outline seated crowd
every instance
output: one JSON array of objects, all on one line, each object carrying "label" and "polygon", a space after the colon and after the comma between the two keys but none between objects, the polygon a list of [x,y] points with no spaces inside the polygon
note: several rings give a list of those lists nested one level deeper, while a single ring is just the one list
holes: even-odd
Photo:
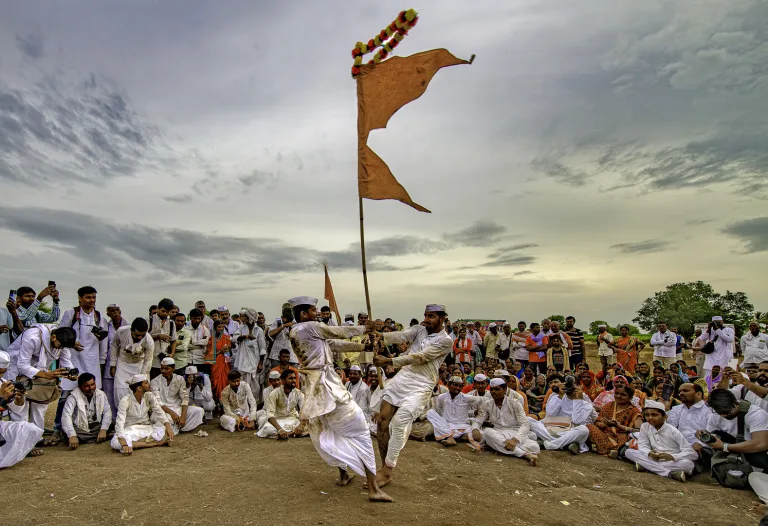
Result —
[{"label": "seated crowd", "polygon": [[[740,342],[717,315],[691,345],[690,366],[683,356],[687,346],[662,322],[650,340],[655,352],[652,364],[638,361],[643,344],[624,327],[616,340],[601,325],[597,338],[600,367],[594,372],[587,362],[584,336],[569,316],[563,329],[555,322],[509,325],[452,324],[446,320],[446,330],[455,343],[436,373],[432,401],[414,421],[410,438],[422,440],[430,436],[447,448],[462,442],[476,450],[484,449],[523,459],[536,467],[544,450],[565,450],[577,455],[590,452],[634,464],[636,469],[684,482],[695,474],[712,472],[718,478],[744,479],[766,504],[768,499],[768,418],[768,353],[765,335],[755,321]],[[127,455],[137,449],[170,445],[178,433],[191,432],[215,418],[226,432],[252,431],[258,438],[285,439],[308,436],[307,422],[300,417],[304,398],[299,361],[287,334],[295,323],[289,305],[283,305],[281,317],[267,325],[264,314],[247,307],[234,315],[224,306],[208,311],[201,300],[186,315],[167,297],[151,307],[147,317],[124,320],[119,305],[110,303],[103,317],[96,308],[96,290],[88,285],[78,290],[79,305],[61,313],[53,284],[37,295],[28,287],[20,287],[18,300],[5,306],[9,325],[0,325],[0,409],[8,419],[0,420],[0,468],[10,466],[64,440],[69,448],[108,441],[113,449]],[[335,370],[369,421],[371,435],[377,435],[379,406],[388,381],[399,372],[392,366],[374,367],[374,352],[339,353]],[[375,334],[399,330],[401,326],[391,319],[375,320]],[[57,403],[53,432],[46,432],[44,422],[48,405]],[[377,353],[390,357],[399,356],[404,347],[378,345]],[[40,302],[51,295],[55,307],[49,315],[39,310]],[[745,357],[737,369],[733,367],[733,343]],[[322,307],[320,321],[334,325],[329,307]],[[356,324],[366,324],[368,315],[359,313]],[[344,324],[355,324],[352,314],[345,316]]]}]

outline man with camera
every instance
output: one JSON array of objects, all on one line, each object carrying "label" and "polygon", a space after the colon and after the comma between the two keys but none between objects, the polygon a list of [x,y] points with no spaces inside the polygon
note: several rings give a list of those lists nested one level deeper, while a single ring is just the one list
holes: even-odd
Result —
[{"label": "man with camera", "polygon": [[175,374],[175,362],[173,358],[165,357],[161,362],[161,375],[151,381],[152,392],[156,395],[169,419],[171,420],[174,433],[192,431],[203,423],[204,411],[201,407],[189,406],[189,396],[186,379],[179,375]]},{"label": "man with camera", "polygon": [[173,355],[175,351],[177,337],[175,324],[173,320],[169,315],[174,306],[173,300],[164,297],[158,304],[158,310],[150,317],[149,324],[149,332],[154,342],[154,355],[150,375],[151,380],[160,374],[160,360],[167,355]]},{"label": "man with camera", "polygon": [[657,326],[658,330],[651,338],[650,345],[654,347],[654,359],[660,361],[665,369],[669,369],[670,365],[675,362],[677,346],[677,336],[668,329],[666,322],[660,321]]},{"label": "man with camera", "polygon": [[290,329],[295,325],[291,305],[286,303],[282,307],[282,312],[281,317],[276,319],[274,323],[269,326],[268,337],[273,341],[269,353],[269,369],[272,370],[280,364],[280,352],[283,350],[289,350],[289,362],[292,366],[296,366],[299,362],[291,346],[289,338]]},{"label": "man with camera", "polygon": [[216,405],[213,396],[211,382],[209,376],[199,371],[196,366],[190,365],[185,368],[184,373],[188,395],[189,405],[203,409],[204,413],[204,420],[210,420],[213,418],[213,411]]},{"label": "man with camera", "polygon": [[[30,403],[29,416],[30,421],[41,429],[44,429],[44,419],[48,404],[57,399],[61,393],[59,383],[61,378],[76,380],[79,373],[72,366],[71,350],[76,344],[76,331],[69,326],[61,326],[55,328],[45,325],[37,325],[27,329],[9,348],[9,354],[12,358],[7,375],[14,379],[19,375],[32,380],[36,386],[25,395]],[[54,445],[59,442],[55,435],[44,445]],[[59,364],[59,369],[49,370],[57,359]]]},{"label": "man with camera", "polygon": [[100,443],[105,441],[107,437],[107,432],[112,422],[112,414],[107,395],[101,390],[97,388],[94,375],[90,373],[82,373],[77,380],[78,387],[73,390],[65,404],[62,415],[62,429],[68,440],[69,449],[77,449],[80,443]]},{"label": "man with camera", "polygon": [[701,338],[706,342],[705,346],[702,350],[706,355],[704,367],[704,377],[712,369],[714,365],[719,365],[722,371],[727,366],[729,361],[733,358],[733,345],[735,338],[733,329],[724,326],[722,316],[713,316],[707,330],[703,332]]},{"label": "man with camera", "polygon": [[[34,450],[37,443],[42,438],[43,429],[32,423],[0,420],[0,469],[12,466],[18,463]],[[4,411],[13,403],[16,393],[14,382],[9,381],[5,382],[0,381],[0,412]],[[10,363],[6,352],[0,351],[0,377]]]},{"label": "man with camera", "polygon": [[[585,395],[573,376],[566,376],[564,384],[562,374],[555,374],[548,377],[548,382],[554,395],[549,398],[545,407],[546,417],[537,425],[531,425],[534,432],[544,440],[544,447],[548,450],[566,449],[575,455],[588,451],[586,443],[589,437],[589,430],[586,425],[593,423],[597,418],[597,414],[589,398]],[[550,421],[555,425],[549,426]]]},{"label": "man with camera", "polygon": [[0,307],[0,351],[7,351],[11,343],[13,333],[20,334],[23,332],[24,328],[23,324],[19,318],[17,312],[16,303],[9,297],[5,308]]},{"label": "man with camera", "polygon": [[[18,316],[24,327],[29,327],[36,324],[43,323],[54,323],[58,320],[60,315],[59,298],[59,293],[54,282],[50,280],[48,286],[43,289],[37,296],[31,287],[25,286],[20,287],[17,291],[17,297],[20,305],[16,308]],[[50,314],[39,310],[40,304],[47,296],[51,296],[53,304]]]}]

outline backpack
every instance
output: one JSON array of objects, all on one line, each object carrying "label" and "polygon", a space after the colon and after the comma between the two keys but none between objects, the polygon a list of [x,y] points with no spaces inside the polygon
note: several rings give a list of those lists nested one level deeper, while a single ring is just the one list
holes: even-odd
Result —
[{"label": "backpack", "polygon": [[[171,328],[169,335],[171,336],[171,339],[174,339],[176,334],[175,324],[172,320],[168,320],[170,324]],[[147,333],[151,333],[153,325],[154,317],[154,315],[149,317],[148,329]]]},{"label": "backpack", "polygon": [[[730,453],[725,461],[716,464],[712,466],[712,475],[722,487],[737,489],[751,489],[748,478],[753,469],[751,465],[741,453]],[[745,418],[751,404],[744,399],[747,389],[742,387],[742,395],[739,401],[740,409],[737,419],[737,431],[736,442],[743,442],[745,431]]]},{"label": "backpack", "polygon": [[[74,325],[80,321],[81,315],[81,308],[77,305],[74,309],[74,314],[71,323],[70,327],[74,328]],[[100,327],[101,315],[99,311],[95,309],[95,324]]]}]

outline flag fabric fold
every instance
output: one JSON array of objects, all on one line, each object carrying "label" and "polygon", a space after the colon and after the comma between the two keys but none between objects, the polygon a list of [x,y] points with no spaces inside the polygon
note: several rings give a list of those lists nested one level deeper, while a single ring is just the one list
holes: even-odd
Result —
[{"label": "flag fabric fold", "polygon": [[343,321],[340,315],[333,290],[329,275],[328,270],[327,264],[324,264],[325,278],[325,285],[324,298],[329,302],[329,306],[331,310],[335,313],[337,320],[338,325],[342,325]]},{"label": "flag fabric fold", "polygon": [[[362,66],[357,77],[358,113],[358,189],[360,197],[377,200],[395,199],[420,211],[429,213],[430,211],[412,200],[406,190],[396,179],[387,165],[366,143],[371,130],[385,128],[389,120],[400,108],[423,95],[434,75],[443,67],[470,63],[469,61],[457,58],[445,49],[436,49],[405,57],[392,57],[378,64]],[[326,268],[326,284],[330,283],[327,278]]]}]

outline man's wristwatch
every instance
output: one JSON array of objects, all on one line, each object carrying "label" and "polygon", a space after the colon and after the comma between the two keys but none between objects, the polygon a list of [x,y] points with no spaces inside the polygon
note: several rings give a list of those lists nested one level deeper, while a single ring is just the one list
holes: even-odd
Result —
[{"label": "man's wristwatch", "polygon": [[723,452],[727,453],[728,451],[728,445],[727,443],[723,443]]}]

